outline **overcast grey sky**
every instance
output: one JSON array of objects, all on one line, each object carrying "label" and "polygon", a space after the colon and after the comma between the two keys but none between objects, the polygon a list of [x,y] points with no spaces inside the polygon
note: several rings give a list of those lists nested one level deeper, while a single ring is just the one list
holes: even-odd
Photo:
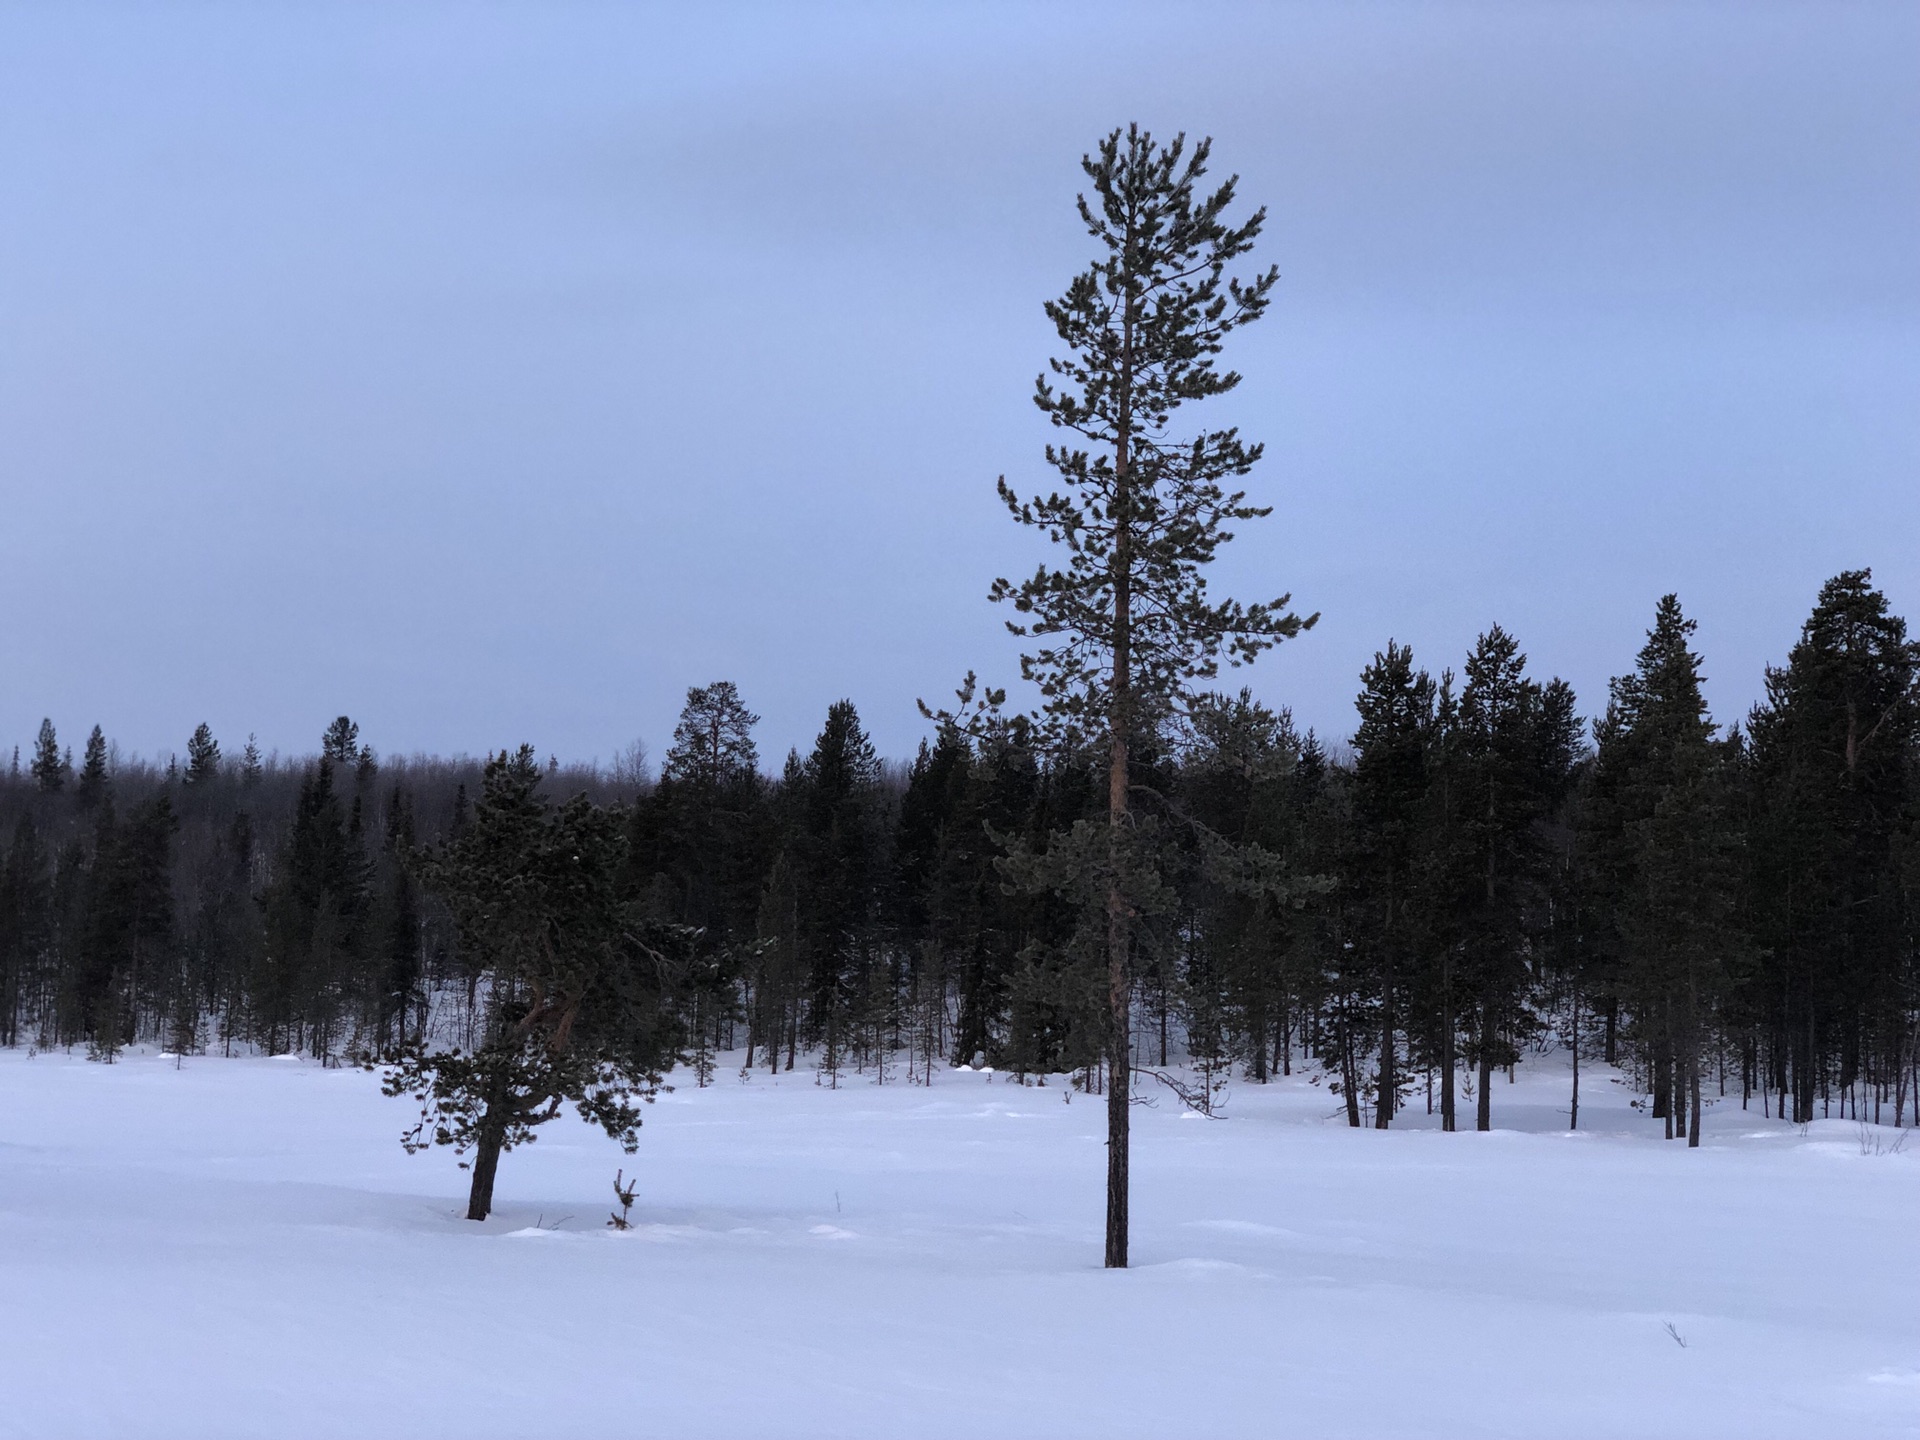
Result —
[{"label": "overcast grey sky", "polygon": [[637,734],[660,754],[687,686],[732,677],[760,713],[767,760],[811,739],[830,700],[852,696],[885,752],[906,755],[923,730],[913,700],[946,695],[962,672],[1015,673],[986,585],[1038,555],[993,499],[994,476],[1038,485],[1047,428],[1027,397],[1053,341],[1040,307],[1088,256],[1072,207],[1081,153],[1116,123],[1213,134],[1217,167],[1272,213],[1261,256],[1283,272],[1277,304],[1229,355],[1247,381],[1215,410],[1269,445],[1252,487],[1277,513],[1243,530],[1219,583],[1257,597],[1285,587],[1323,623],[1245,673],[1258,694],[1343,737],[1358,669],[1392,635],[1437,670],[1496,619],[1595,709],[1670,588],[1698,618],[1715,710],[1735,719],[1791,643],[1823,577],[1869,564],[1899,609],[1920,616],[1920,5],[1598,4],[579,7],[539,5],[0,7],[0,738],[25,745],[45,713],[75,746],[96,720],[128,750],[174,750],[203,718],[223,740],[305,751],[343,710],[382,751],[477,751],[526,739],[565,758],[608,758]]}]

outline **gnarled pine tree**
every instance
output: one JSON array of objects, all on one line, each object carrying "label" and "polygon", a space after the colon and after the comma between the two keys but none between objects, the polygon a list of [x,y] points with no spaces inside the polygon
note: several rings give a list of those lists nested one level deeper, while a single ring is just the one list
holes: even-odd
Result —
[{"label": "gnarled pine tree", "polygon": [[1291,613],[1287,596],[1251,605],[1210,599],[1204,572],[1235,522],[1270,513],[1227,485],[1250,471],[1262,452],[1229,428],[1177,439],[1168,429],[1180,405],[1230,391],[1241,377],[1214,364],[1227,334],[1263,314],[1278,274],[1272,268],[1246,281],[1226,276],[1227,265],[1250,250],[1264,223],[1264,209],[1235,226],[1226,221],[1236,181],[1200,193],[1211,142],[1159,144],[1135,126],[1111,133],[1083,163],[1095,194],[1079,197],[1079,213],[1100,253],[1046,311],[1067,351],[1037,383],[1036,404],[1075,439],[1045,451],[1063,486],[1044,498],[1021,499],[1001,478],[998,491],[1016,519],[1066,549],[1062,565],[1041,567],[1024,582],[995,581],[991,594],[1020,612],[1012,633],[1041,643],[1022,659],[1023,675],[1040,687],[1049,716],[1061,729],[1104,736],[1109,779],[1104,904],[1110,1075],[1106,1266],[1128,1264],[1131,944],[1138,897],[1129,893],[1132,793],[1128,760],[1142,738],[1177,714],[1193,683],[1216,676],[1221,660],[1241,664],[1314,623]]},{"label": "gnarled pine tree", "polygon": [[485,979],[486,1011],[481,1042],[470,1052],[405,1049],[387,1070],[387,1094],[411,1094],[423,1104],[421,1123],[402,1140],[410,1151],[441,1143],[474,1153],[468,1219],[485,1220],[491,1211],[499,1155],[527,1141],[567,1103],[633,1152],[641,1117],[636,1100],[650,1100],[681,1053],[677,1001],[690,935],[682,927],[652,923],[637,914],[619,885],[626,850],[622,820],[577,796],[556,809],[538,793],[543,777],[530,746],[490,759],[481,800],[471,818],[427,863],[427,879],[451,909],[462,945]]}]

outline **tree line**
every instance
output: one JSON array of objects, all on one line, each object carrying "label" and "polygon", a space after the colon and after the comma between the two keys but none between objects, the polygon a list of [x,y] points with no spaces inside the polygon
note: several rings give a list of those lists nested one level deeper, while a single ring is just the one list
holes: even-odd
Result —
[{"label": "tree line", "polygon": [[[1589,725],[1564,682],[1532,676],[1516,640],[1496,625],[1437,677],[1391,642],[1362,673],[1353,733],[1337,752],[1246,692],[1213,694],[1133,761],[1144,809],[1162,833],[1156,883],[1135,929],[1132,1052],[1137,1065],[1264,1081],[1306,1062],[1323,1069],[1351,1124],[1386,1127],[1410,1104],[1487,1129],[1497,1074],[1544,1045],[1630,1069],[1667,1133],[1697,1141],[1702,1107],[1725,1094],[1799,1121],[1834,1112],[1917,1122],[1920,653],[1864,570],[1834,577],[1744,724],[1716,727],[1704,703],[1692,621],[1664,597],[1636,660]],[[1062,745],[1019,716],[981,727],[939,724],[908,766],[883,766],[850,701],[832,705],[812,747],[765,774],[740,692],[724,681],[691,691],[657,781],[622,787],[605,775],[503,755],[528,813],[568,812],[597,838],[609,932],[654,934],[662,1060],[683,1054],[710,1080],[721,1052],[747,1071],[815,1067],[828,1085],[856,1072],[887,1083],[967,1062],[1104,1089],[1107,1052],[1102,902],[1045,873],[1084,821],[1105,821],[1107,760],[1096,737]],[[0,1040],[9,1045],[82,1046],[105,1060],[130,1043],[350,1058],[481,1036],[502,917],[462,917],[474,894],[511,885],[526,855],[506,850],[483,883],[457,863],[463,840],[503,803],[480,763],[378,760],[343,716],[303,762],[226,757],[202,726],[183,766],[115,765],[97,728],[76,765],[46,723],[28,760],[0,778]],[[1279,886],[1221,863],[1221,839],[1284,866]]]}]

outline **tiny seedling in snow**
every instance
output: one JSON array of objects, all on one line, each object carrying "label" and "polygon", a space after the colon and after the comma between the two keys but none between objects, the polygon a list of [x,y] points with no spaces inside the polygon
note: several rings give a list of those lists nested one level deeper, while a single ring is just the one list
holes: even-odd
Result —
[{"label": "tiny seedling in snow", "polygon": [[625,1172],[621,1169],[616,1171],[616,1178],[614,1184],[614,1192],[621,1207],[620,1213],[610,1215],[608,1226],[620,1231],[631,1230],[630,1211],[637,1192],[637,1176],[634,1182],[623,1182]]}]

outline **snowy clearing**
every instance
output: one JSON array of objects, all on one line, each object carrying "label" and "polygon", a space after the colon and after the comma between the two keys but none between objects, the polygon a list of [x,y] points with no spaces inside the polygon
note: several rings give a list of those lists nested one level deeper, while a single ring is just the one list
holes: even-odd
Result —
[{"label": "snowy clearing", "polygon": [[[835,1093],[806,1073],[679,1086],[651,1109],[636,1158],[569,1118],[501,1162],[498,1214],[483,1226],[461,1220],[466,1180],[447,1151],[409,1159],[395,1141],[412,1107],[380,1096],[375,1076],[296,1060],[132,1057],[107,1067],[60,1053],[0,1052],[0,1433],[25,1437],[911,1437],[1252,1436],[1845,1437],[1920,1434],[1920,1144],[1887,1154],[1898,1133],[1832,1119],[1801,1130],[1718,1102],[1700,1152],[1666,1141],[1601,1074],[1583,1083],[1582,1133],[1565,1133],[1566,1073],[1547,1061],[1497,1089],[1493,1135],[1350,1131],[1328,1094],[1303,1080],[1234,1086],[1224,1121],[1183,1117],[1169,1094],[1135,1115],[1134,1270],[1100,1270],[1103,1114],[1099,1102],[976,1072],[937,1072],[932,1089],[852,1077]],[[631,1233],[606,1229],[617,1167],[642,1177]]]}]

